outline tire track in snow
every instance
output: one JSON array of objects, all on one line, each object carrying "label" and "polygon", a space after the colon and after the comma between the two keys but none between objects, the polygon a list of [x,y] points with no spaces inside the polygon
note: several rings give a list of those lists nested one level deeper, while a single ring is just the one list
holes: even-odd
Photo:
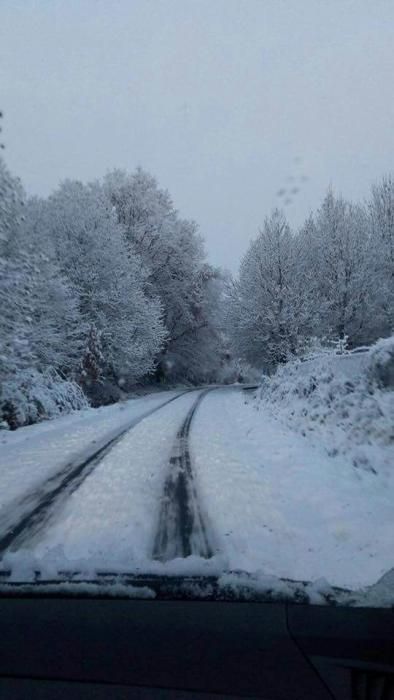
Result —
[{"label": "tire track in snow", "polygon": [[0,520],[0,558],[9,549],[15,550],[35,536],[45,528],[56,510],[61,507],[66,499],[77,489],[115,445],[131,430],[140,422],[177,399],[185,395],[190,390],[187,390],[151,409],[134,419],[130,424],[104,443],[81,462],[74,460],[70,462],[59,472],[47,480],[35,491],[10,504]]},{"label": "tire track in snow", "polygon": [[193,473],[188,441],[191,424],[197,409],[203,399],[212,388],[201,392],[188,413],[177,434],[170,462],[170,470],[164,485],[164,492],[162,497],[158,524],[153,547],[152,558],[162,561],[168,561],[177,557],[186,557],[192,554],[209,559],[215,552],[210,533],[200,509]]}]

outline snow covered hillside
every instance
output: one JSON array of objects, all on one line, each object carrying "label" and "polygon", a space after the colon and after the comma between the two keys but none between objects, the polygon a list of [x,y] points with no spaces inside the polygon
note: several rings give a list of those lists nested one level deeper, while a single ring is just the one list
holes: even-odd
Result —
[{"label": "snow covered hillside", "polygon": [[360,471],[369,471],[382,477],[394,469],[394,336],[377,342],[367,353],[338,355],[331,353],[303,362],[291,362],[281,367],[273,377],[264,377],[256,401],[256,408],[263,407],[291,428],[307,438],[309,443],[323,446],[328,455],[353,466]]}]

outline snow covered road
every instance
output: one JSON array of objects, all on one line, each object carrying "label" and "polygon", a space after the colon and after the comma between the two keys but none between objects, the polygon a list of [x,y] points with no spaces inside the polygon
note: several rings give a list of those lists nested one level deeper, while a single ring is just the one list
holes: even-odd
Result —
[{"label": "snow covered road", "polygon": [[[113,429],[102,437],[91,441],[94,447],[85,448],[84,452],[70,460],[32,491],[27,493],[7,506],[3,505],[0,517],[0,553],[4,553],[8,548],[17,549],[45,527],[53,512],[57,512],[61,503],[65,502],[71,493],[76,490],[104,457],[124,435],[142,420],[179,397],[175,395],[165,399],[157,405],[138,412],[137,416],[118,427]],[[59,452],[64,453],[63,446]]]},{"label": "snow covered road", "polygon": [[17,552],[38,558],[44,567],[77,568],[124,570],[138,570],[152,560],[152,551],[159,514],[159,508],[177,431],[201,392],[190,392],[176,399],[169,397],[167,405],[139,422],[122,436],[103,457],[93,470],[55,511],[53,516],[37,534],[28,531],[28,536],[25,546],[17,544]]},{"label": "snow covered road", "polygon": [[[176,392],[161,393],[98,410],[93,409],[6,435],[0,474],[2,500],[0,537],[4,540],[3,568],[12,567],[22,577],[35,568],[54,576],[59,570],[183,574],[220,574],[229,570],[301,580],[327,579],[330,584],[354,588],[372,584],[394,565],[391,538],[394,484],[390,476],[361,473],[350,464],[331,457],[257,407],[240,387],[224,387],[207,391],[196,390],[177,397]],[[30,520],[24,534],[7,535],[13,528],[8,526],[39,493],[50,493],[53,482],[63,484],[59,494],[37,526]],[[100,453],[82,470],[83,478],[63,483],[71,457],[92,448],[92,440],[102,440],[93,448]]]}]

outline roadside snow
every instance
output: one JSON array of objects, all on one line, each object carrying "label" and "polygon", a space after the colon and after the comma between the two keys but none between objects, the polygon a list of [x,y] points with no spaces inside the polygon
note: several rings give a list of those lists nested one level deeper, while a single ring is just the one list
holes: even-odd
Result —
[{"label": "roadside snow", "polygon": [[0,389],[0,428],[8,427],[15,428],[25,425],[36,423],[46,419],[54,418],[69,413],[74,410],[79,410],[89,407],[89,403],[81,388],[75,382],[63,379],[53,368],[40,372],[33,368],[26,368],[15,375],[2,382]]},{"label": "roadside snow", "polygon": [[291,362],[285,365],[272,377],[264,377],[258,395],[258,403],[290,428],[307,437],[310,443],[323,447],[329,456],[340,456],[360,470],[366,470],[388,476],[394,469],[394,337],[377,342],[369,352],[358,355],[328,355],[305,362]]},{"label": "roadside snow", "polygon": [[325,448],[293,432],[271,415],[264,403],[236,390],[222,390],[208,394],[195,417],[192,429],[191,448],[201,505],[211,522],[219,549],[227,561],[228,569],[307,581],[326,579],[330,584],[354,589],[374,583],[393,566],[392,527],[394,520],[394,469],[383,469],[378,475],[354,467],[351,460],[340,455],[329,457]]}]

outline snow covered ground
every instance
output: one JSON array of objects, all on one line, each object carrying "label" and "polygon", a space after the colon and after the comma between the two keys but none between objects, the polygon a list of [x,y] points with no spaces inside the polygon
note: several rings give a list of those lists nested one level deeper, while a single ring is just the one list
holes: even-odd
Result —
[{"label": "snow covered ground", "polygon": [[197,484],[202,504],[211,519],[219,549],[226,556],[228,568],[301,580],[314,580],[324,577],[333,585],[355,588],[372,584],[394,565],[392,542],[392,524],[394,520],[394,469],[379,475],[356,469],[348,459],[329,457],[323,446],[310,444],[307,438],[293,432],[271,415],[265,407],[243,393],[232,390],[211,393],[205,399],[195,419],[191,440]]},{"label": "snow covered ground", "polygon": [[394,453],[394,337],[379,341],[368,353],[344,355],[329,354],[304,362],[295,361],[284,365],[272,378],[264,377],[261,389],[258,393],[261,407],[265,407],[270,413],[293,430],[307,437],[309,443],[324,447],[329,456],[338,456],[346,462],[350,462],[361,471],[369,470],[384,475],[393,471]]},{"label": "snow covered ground", "polygon": [[[3,560],[4,567],[17,566],[16,576],[23,577],[37,567],[46,575],[53,575],[60,569],[89,572],[99,570],[146,572],[160,573],[164,570],[171,572],[196,573],[221,570],[216,561],[208,561],[197,557],[165,565],[152,561],[153,540],[159,514],[159,505],[176,431],[196,398],[197,392],[190,392],[141,421],[114,446],[77,490],[72,493],[53,521],[48,523],[43,534],[29,540],[26,546],[19,547],[17,552],[6,554]],[[165,394],[150,396],[138,401],[140,414],[143,405],[145,411],[171,397],[170,392]]]},{"label": "snow covered ground", "polygon": [[108,441],[119,432],[146,413],[181,393],[177,391],[157,393],[109,406],[94,409],[90,408],[72,413],[63,417],[19,429],[15,431],[0,431],[0,521],[4,512],[16,500],[40,485],[56,473],[61,471],[65,464],[76,458],[82,459],[102,444]]},{"label": "snow covered ground", "polygon": [[[165,480],[168,474],[177,432],[200,392],[189,392],[143,419],[108,452],[81,484],[54,510],[44,528],[4,554],[0,569],[12,569],[15,580],[28,580],[37,568],[49,579],[61,570],[80,571],[92,577],[97,570],[143,574],[216,575],[224,586],[238,585],[242,581],[235,572],[245,572],[256,591],[275,590],[286,595],[290,586],[279,578],[309,581],[310,600],[322,603],[321,593],[333,586],[362,589],[375,583],[394,566],[391,529],[394,518],[394,471],[388,461],[393,448],[383,445],[378,470],[360,469],[346,453],[328,454],[326,444],[294,430],[286,423],[286,413],[273,415],[271,407],[239,387],[225,387],[208,392],[197,409],[191,425],[189,445],[199,506],[213,544],[214,556],[208,559],[196,555],[164,562],[153,560],[152,552]],[[167,392],[100,409],[92,409],[3,435],[0,471],[1,514],[10,514],[23,495],[30,492],[62,469],[65,463],[88,452],[157,406],[176,396],[178,392]],[[386,577],[382,595],[387,605],[394,600],[392,580]]]}]

